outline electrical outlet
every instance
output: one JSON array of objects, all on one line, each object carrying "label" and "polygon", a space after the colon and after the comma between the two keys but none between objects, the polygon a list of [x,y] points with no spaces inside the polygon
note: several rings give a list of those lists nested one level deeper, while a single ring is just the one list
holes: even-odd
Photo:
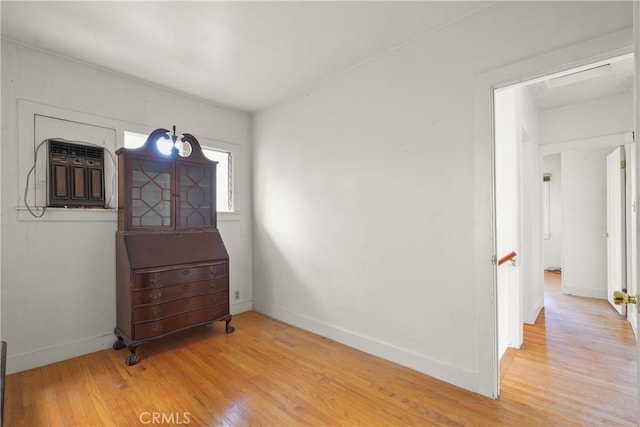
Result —
[{"label": "electrical outlet", "polygon": [[238,300],[240,296],[240,292],[239,291],[235,291],[234,295],[234,299],[237,300]]}]

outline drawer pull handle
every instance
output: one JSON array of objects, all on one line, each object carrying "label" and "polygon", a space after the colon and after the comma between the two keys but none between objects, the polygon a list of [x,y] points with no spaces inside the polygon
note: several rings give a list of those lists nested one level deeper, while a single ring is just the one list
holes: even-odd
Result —
[{"label": "drawer pull handle", "polygon": [[162,330],[162,326],[160,325],[155,325],[150,329],[155,333],[160,333]]},{"label": "drawer pull handle", "polygon": [[183,269],[181,272],[182,275],[185,276],[189,275],[191,271],[191,269],[187,268],[188,269]]},{"label": "drawer pull handle", "polygon": [[185,284],[181,285],[181,287],[184,291],[185,290],[189,289],[191,285],[189,284]]},{"label": "drawer pull handle", "polygon": [[162,292],[160,291],[155,291],[157,292],[153,292],[150,294],[150,298],[154,301],[155,301],[159,300],[162,294]]},{"label": "drawer pull handle", "polygon": [[210,299],[211,303],[216,303],[221,299],[218,297],[211,297]]},{"label": "drawer pull handle", "polygon": [[152,285],[156,285],[160,282],[159,281],[158,277],[152,277],[149,281]]},{"label": "drawer pull handle", "polygon": [[210,287],[216,289],[214,288],[220,287],[221,284],[219,282],[213,281],[212,281],[210,285],[210,286],[212,286]]},{"label": "drawer pull handle", "polygon": [[160,308],[156,308],[151,311],[151,315],[156,316],[160,314],[162,310]]},{"label": "drawer pull handle", "polygon": [[185,314],[184,313],[183,318],[184,320],[188,320],[191,316],[191,314],[189,313]]},{"label": "drawer pull handle", "polygon": [[190,303],[190,300],[188,299],[184,299],[186,300],[182,300],[181,303],[182,305],[186,305]]}]

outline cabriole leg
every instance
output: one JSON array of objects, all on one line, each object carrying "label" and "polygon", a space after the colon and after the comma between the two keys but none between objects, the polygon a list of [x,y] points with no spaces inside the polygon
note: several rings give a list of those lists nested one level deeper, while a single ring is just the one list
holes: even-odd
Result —
[{"label": "cabriole leg", "polygon": [[235,329],[234,328],[234,327],[230,325],[230,323],[231,319],[227,319],[226,321],[225,319],[225,325],[226,333],[233,333]]},{"label": "cabriole leg", "polygon": [[124,348],[125,346],[123,339],[120,337],[119,336],[116,342],[114,342],[113,346],[112,346],[114,350],[120,350]]},{"label": "cabriole leg", "polygon": [[136,353],[135,354],[136,348],[131,348],[131,347],[129,348],[130,352],[129,356],[126,358],[126,362],[127,366],[132,366],[136,364],[138,360]]}]

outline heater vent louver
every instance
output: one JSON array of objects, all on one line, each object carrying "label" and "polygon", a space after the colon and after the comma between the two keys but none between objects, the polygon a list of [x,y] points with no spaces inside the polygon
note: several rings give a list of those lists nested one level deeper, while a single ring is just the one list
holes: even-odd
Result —
[{"label": "heater vent louver", "polygon": [[104,153],[104,149],[97,147],[75,144],[68,143],[56,140],[49,140],[49,150],[51,154],[56,154],[60,155],[73,156],[82,158],[103,159]]}]

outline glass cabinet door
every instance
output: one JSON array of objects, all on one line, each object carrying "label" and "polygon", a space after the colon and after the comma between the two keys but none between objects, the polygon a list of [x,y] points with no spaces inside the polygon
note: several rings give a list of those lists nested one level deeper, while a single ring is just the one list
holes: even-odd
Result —
[{"label": "glass cabinet door", "polygon": [[161,162],[135,158],[131,158],[131,227],[138,227],[164,228],[172,227],[171,186],[172,165],[168,162]]},{"label": "glass cabinet door", "polygon": [[177,228],[202,227],[210,227],[213,223],[213,214],[215,211],[215,200],[213,200],[212,195],[215,183],[215,168],[208,165],[201,165],[181,162],[176,165],[178,181],[178,211]]}]

